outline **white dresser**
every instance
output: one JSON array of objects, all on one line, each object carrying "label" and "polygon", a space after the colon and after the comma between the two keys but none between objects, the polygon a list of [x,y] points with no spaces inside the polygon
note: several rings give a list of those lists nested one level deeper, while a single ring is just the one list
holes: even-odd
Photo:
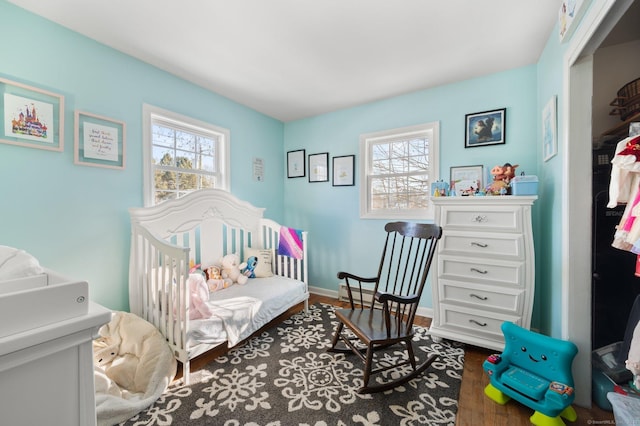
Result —
[{"label": "white dresser", "polygon": [[429,333],[437,340],[445,338],[497,350],[504,349],[504,340],[501,329],[502,322],[511,321],[525,328],[530,327],[534,293],[535,262],[531,218],[531,207],[537,196],[487,196],[483,197],[432,197],[436,210],[435,222],[443,227],[443,235],[438,245],[437,256],[432,266],[431,278],[434,316]]},{"label": "white dresser", "polygon": [[98,333],[99,328],[111,320],[111,311],[88,300],[88,282],[71,280],[48,270],[44,273],[0,282],[0,424],[15,426],[49,425],[62,426],[91,426],[96,424],[96,408],[94,378],[93,340]]}]

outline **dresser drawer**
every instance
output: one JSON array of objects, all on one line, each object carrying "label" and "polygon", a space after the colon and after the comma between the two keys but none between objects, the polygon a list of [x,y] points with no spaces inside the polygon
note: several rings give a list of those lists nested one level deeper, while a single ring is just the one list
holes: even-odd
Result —
[{"label": "dresser drawer", "polygon": [[519,316],[522,314],[522,306],[524,294],[524,289],[508,288],[466,283],[444,280],[438,282],[440,294],[440,300],[444,303],[466,306],[484,311],[498,311]]},{"label": "dresser drawer", "polygon": [[524,260],[524,244],[522,234],[509,234],[483,233],[464,231],[454,231],[445,229],[442,237],[438,245],[440,254],[458,255],[519,260]]},{"label": "dresser drawer", "polygon": [[508,206],[479,206],[467,205],[461,206],[453,205],[441,206],[439,222],[441,226],[445,229],[453,230],[458,229],[482,231],[509,232],[521,232],[523,231],[521,210]]},{"label": "dresser drawer", "polygon": [[509,321],[521,326],[521,317],[497,313],[493,313],[465,308],[441,303],[439,313],[440,328],[451,330],[457,330],[462,333],[471,334],[478,336],[484,336],[490,339],[495,340],[504,341],[503,334],[501,328],[502,322]]},{"label": "dresser drawer", "polygon": [[524,283],[525,262],[517,262],[492,259],[458,257],[452,256],[438,255],[438,274],[440,279],[444,279],[493,285],[500,285],[512,287],[522,287]]}]

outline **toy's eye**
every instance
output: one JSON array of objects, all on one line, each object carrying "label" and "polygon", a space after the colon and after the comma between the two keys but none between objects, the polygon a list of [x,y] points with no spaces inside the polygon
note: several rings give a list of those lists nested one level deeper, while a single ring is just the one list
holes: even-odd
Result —
[{"label": "toy's eye", "polygon": [[542,354],[541,357],[542,360],[546,361],[547,359],[546,355]]},{"label": "toy's eye", "polygon": [[523,352],[527,352],[527,351],[526,347],[522,346],[524,347],[521,347],[521,351]]}]

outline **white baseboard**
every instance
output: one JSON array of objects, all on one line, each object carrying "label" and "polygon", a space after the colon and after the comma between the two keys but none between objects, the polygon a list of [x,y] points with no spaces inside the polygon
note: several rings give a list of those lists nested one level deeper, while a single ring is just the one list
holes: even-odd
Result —
[{"label": "white baseboard", "polygon": [[433,319],[433,309],[431,308],[421,307],[419,306],[417,311],[417,315],[428,318]]},{"label": "white baseboard", "polygon": [[309,292],[315,294],[323,296],[335,298],[337,299],[338,297],[338,292],[334,290],[331,290],[324,288],[312,286],[309,286]]},{"label": "white baseboard", "polygon": [[[338,299],[339,297],[338,291],[334,290],[330,290],[322,287],[309,286],[309,292],[315,294],[319,295],[333,298]],[[418,307],[417,315],[429,318],[433,318],[433,309],[425,307]]]}]

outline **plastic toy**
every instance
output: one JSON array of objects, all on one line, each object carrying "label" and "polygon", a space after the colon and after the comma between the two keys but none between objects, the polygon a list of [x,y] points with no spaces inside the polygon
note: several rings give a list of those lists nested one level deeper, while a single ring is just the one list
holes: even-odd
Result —
[{"label": "plastic toy", "polygon": [[572,421],[577,420],[577,414],[571,405],[575,397],[573,379],[571,369],[573,360],[578,352],[577,347],[572,342],[556,339],[527,330],[510,322],[504,322],[501,327],[505,338],[505,350],[500,356],[492,355],[482,364],[490,379],[484,391],[489,398],[502,405],[512,399],[535,410],[529,421],[535,425],[555,425],[561,426],[565,424],[562,418]]}]

